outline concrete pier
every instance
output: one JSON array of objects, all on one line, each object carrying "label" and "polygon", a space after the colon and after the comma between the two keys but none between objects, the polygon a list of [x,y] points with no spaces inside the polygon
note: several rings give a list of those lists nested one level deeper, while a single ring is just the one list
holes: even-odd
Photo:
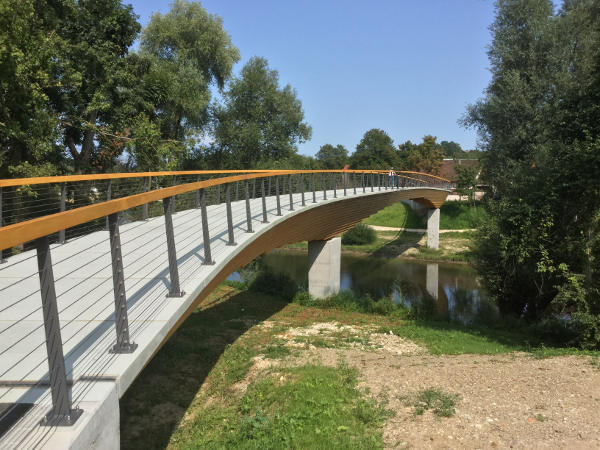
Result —
[{"label": "concrete pier", "polygon": [[316,298],[325,298],[338,293],[340,289],[341,257],[341,238],[337,237],[329,240],[308,241],[308,274],[309,294]]},{"label": "concrete pier", "polygon": [[427,211],[427,247],[438,250],[439,246],[439,235],[440,213],[440,208],[432,208]]}]

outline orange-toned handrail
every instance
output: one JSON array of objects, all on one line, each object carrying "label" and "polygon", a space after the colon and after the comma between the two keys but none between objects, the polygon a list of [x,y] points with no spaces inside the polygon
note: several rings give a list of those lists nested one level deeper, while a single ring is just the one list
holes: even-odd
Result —
[{"label": "orange-toned handrail", "polygon": [[[244,174],[259,173],[292,172],[296,173],[300,172],[309,173],[319,172],[336,173],[342,172],[355,173],[374,173],[387,174],[388,170],[306,170],[302,171],[265,169],[263,170],[205,170],[171,171],[141,172],[119,173],[91,174],[38,177],[6,179],[0,179],[0,187],[6,187],[41,184],[104,180],[126,178],[136,178],[166,176],[197,175],[232,174]],[[425,173],[410,171],[398,171],[397,174],[416,174],[434,178],[444,182],[450,183],[450,180],[437,176]]]},{"label": "orange-toned handrail", "polygon": [[212,179],[172,186],[82,207],[67,211],[53,214],[10,225],[0,228],[0,249],[3,250],[69,228],[121,211],[176,195],[200,189],[228,183],[264,177],[265,175],[272,176],[294,174],[329,173],[380,173],[380,171],[372,170],[283,170],[277,171],[262,172]]}]

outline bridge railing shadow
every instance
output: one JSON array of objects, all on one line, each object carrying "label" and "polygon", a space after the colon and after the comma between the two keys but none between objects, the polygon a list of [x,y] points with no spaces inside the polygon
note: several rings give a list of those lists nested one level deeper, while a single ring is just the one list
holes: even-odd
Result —
[{"label": "bridge railing shadow", "polygon": [[249,292],[238,293],[232,292],[225,296],[225,300],[211,305],[212,296],[187,319],[141,373],[125,394],[120,401],[121,435],[121,448],[126,449],[137,449],[166,448],[170,438],[201,389],[206,389],[207,376],[219,361],[226,349],[252,327],[284,308],[289,302],[258,294],[251,294],[252,302],[248,302]]}]

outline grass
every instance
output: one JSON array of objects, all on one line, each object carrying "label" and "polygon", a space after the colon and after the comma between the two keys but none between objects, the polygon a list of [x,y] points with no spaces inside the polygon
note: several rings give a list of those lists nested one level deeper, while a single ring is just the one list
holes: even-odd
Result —
[{"label": "grass", "polygon": [[252,449],[275,448],[381,448],[383,444],[380,428],[387,415],[385,409],[374,401],[366,398],[357,388],[357,372],[341,365],[336,368],[313,365],[306,365],[301,367],[284,369],[275,376],[269,376],[251,385],[235,407],[212,407],[196,416],[194,420],[174,435],[172,440],[181,448],[245,448]]},{"label": "grass", "polygon": [[486,213],[483,207],[476,202],[474,206],[466,202],[453,202],[447,202],[442,205],[440,213],[440,229],[445,230],[472,229],[479,227],[486,218]]},{"label": "grass", "polygon": [[426,411],[431,410],[435,416],[439,418],[444,417],[446,418],[455,415],[455,407],[460,397],[456,394],[448,394],[437,388],[428,388],[419,391],[412,395],[404,397],[403,399],[406,406],[411,406],[414,408],[413,413],[415,415],[423,415]]},{"label": "grass", "polygon": [[[290,349],[279,335],[290,327],[303,327],[322,322],[331,322],[394,334],[421,345],[433,354],[490,354],[526,351],[535,357],[573,354],[593,356],[591,364],[599,360],[600,352],[588,352],[545,346],[525,329],[519,331],[512,323],[495,327],[467,327],[452,323],[410,319],[404,310],[382,308],[379,312],[373,305],[357,307],[340,302],[305,305],[283,301],[279,297],[222,285],[185,321],[139,376],[120,401],[121,445],[123,449],[186,448],[382,448],[382,425],[388,415],[384,404],[379,403],[357,388],[357,373],[342,364],[335,367],[325,367],[314,361],[300,366],[280,365],[270,368],[250,370],[259,354],[271,362],[294,356],[300,349]],[[368,332],[349,332],[341,328],[328,336],[315,335],[309,343],[331,348],[350,348],[355,342],[368,350]],[[430,395],[418,400],[437,414],[445,414],[444,403]],[[260,326],[267,319],[269,326]]]},{"label": "grass", "polygon": [[[441,206],[440,223],[440,230],[449,230],[473,229],[478,227],[486,218],[486,214],[484,208],[477,203],[473,206],[466,202],[446,202]],[[364,224],[402,228],[416,228],[421,229],[426,228],[426,222],[424,218],[420,216],[407,205],[403,203],[398,203],[385,208],[377,213],[364,220]]]},{"label": "grass", "polygon": [[418,215],[407,205],[401,202],[387,207],[366,219],[363,222],[370,225],[386,226],[390,227],[407,228],[423,228],[425,227],[423,219]]},{"label": "grass", "polygon": [[[425,247],[425,234],[421,233],[390,231],[378,231],[376,241],[370,244],[356,245],[350,245],[342,244],[342,251],[360,253],[372,255],[377,257],[394,258],[398,256],[424,260],[458,262],[468,262],[471,254],[469,248],[473,233],[467,232],[452,232],[440,234],[440,250],[434,250]],[[302,250],[307,248],[307,241],[285,245],[285,249]]]}]

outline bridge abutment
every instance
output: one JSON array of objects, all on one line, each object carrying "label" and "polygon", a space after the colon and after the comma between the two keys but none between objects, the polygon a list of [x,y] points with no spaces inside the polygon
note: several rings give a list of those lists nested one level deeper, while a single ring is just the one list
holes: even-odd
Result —
[{"label": "bridge abutment", "polygon": [[316,298],[325,298],[338,293],[340,289],[341,257],[341,237],[336,237],[328,240],[317,240],[308,242],[308,282],[310,295]]},{"label": "bridge abutment", "polygon": [[440,208],[430,208],[427,212],[427,247],[438,250],[439,246],[439,236],[440,214]]}]

